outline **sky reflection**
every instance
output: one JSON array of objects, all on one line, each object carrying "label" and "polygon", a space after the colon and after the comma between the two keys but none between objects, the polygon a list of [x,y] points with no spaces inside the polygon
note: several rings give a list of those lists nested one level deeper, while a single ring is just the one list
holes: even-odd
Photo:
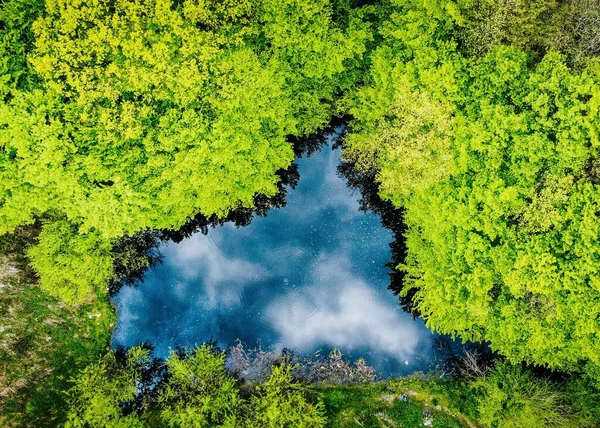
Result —
[{"label": "sky reflection", "polygon": [[154,343],[158,355],[163,356],[178,344],[193,345],[215,338],[223,347],[238,339],[250,346],[279,348],[287,347],[302,353],[327,352],[336,346],[352,358],[363,356],[383,374],[402,374],[426,368],[431,355],[432,334],[422,323],[400,309],[397,298],[387,288],[389,281],[385,265],[391,258],[388,243],[394,239],[392,233],[382,227],[378,215],[359,211],[360,194],[353,194],[336,172],[341,153],[327,145],[307,159],[298,159],[300,179],[297,189],[288,191],[286,208],[270,210],[267,217],[258,217],[247,227],[237,228],[230,223],[210,230],[207,236],[198,233],[178,244],[168,243],[159,248],[165,260],[146,274],[144,282],[137,287],[124,287],[115,298],[119,319],[113,335],[113,346],[134,346],[145,340]]}]

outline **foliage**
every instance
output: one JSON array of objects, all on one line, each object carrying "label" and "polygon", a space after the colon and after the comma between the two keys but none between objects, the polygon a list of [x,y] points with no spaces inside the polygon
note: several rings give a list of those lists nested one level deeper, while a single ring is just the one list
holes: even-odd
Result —
[{"label": "foliage", "polygon": [[463,43],[463,51],[470,55],[481,56],[488,52],[495,46],[502,44],[511,45],[523,49],[534,51],[544,45],[544,39],[551,30],[547,24],[559,5],[559,1],[555,0],[483,0],[477,1],[463,0],[461,5],[464,19],[463,24],[457,31],[457,38]]},{"label": "foliage", "polygon": [[470,426],[477,425],[496,427],[541,427],[552,426],[569,427],[596,426],[598,422],[598,391],[592,384],[577,376],[569,376],[567,382],[555,373],[553,378],[544,377],[531,368],[525,368],[521,365],[512,365],[502,360],[496,360],[496,363],[476,377],[452,379],[443,379],[433,374],[425,376],[417,373],[412,376],[388,380],[387,385],[388,390],[396,394],[409,394],[409,401],[414,400],[437,409],[443,409],[448,414]]},{"label": "foliage", "polygon": [[529,371],[523,371],[520,367],[503,364],[497,364],[489,375],[473,383],[471,387],[478,390],[478,421],[487,427],[515,427],[533,426],[537,427],[556,426],[564,427],[569,426],[579,426],[570,416],[570,410],[565,403],[566,401],[560,390],[549,381],[544,379],[535,379]]},{"label": "foliage", "polygon": [[132,348],[126,354],[120,351],[107,353],[98,363],[90,365],[75,378],[75,385],[70,392],[71,409],[67,426],[116,426],[145,426],[157,423],[161,426],[188,427],[228,426],[273,427],[312,427],[323,426],[324,422],[322,403],[315,398],[309,386],[294,378],[292,366],[284,362],[271,368],[271,375],[256,387],[249,398],[242,396],[238,382],[227,373],[225,366],[225,353],[219,351],[211,345],[205,344],[193,350],[173,352],[166,361],[151,358],[148,348]]},{"label": "foliage", "polygon": [[[432,329],[476,341],[486,341],[512,363],[526,362],[580,374],[566,385],[574,398],[567,400],[553,385],[513,366],[501,365],[475,383],[480,418],[487,426],[565,425],[568,401],[584,425],[597,423],[597,388],[600,383],[599,335],[600,295],[600,187],[599,135],[600,75],[599,2],[588,0],[384,0],[354,9],[350,0],[96,0],[91,2],[67,0],[5,0],[0,5],[0,235],[37,222],[44,223],[36,246],[26,251],[45,291],[69,304],[82,304],[67,311],[52,297],[32,286],[32,278],[2,286],[1,381],[9,391],[1,412],[13,423],[61,423],[65,411],[60,392],[69,373],[96,359],[106,344],[113,315],[104,296],[106,288],[149,267],[153,241],[140,234],[156,229],[178,229],[192,218],[218,222],[237,209],[252,209],[259,195],[274,197],[282,190],[277,172],[289,166],[294,154],[290,142],[322,128],[334,112],[353,115],[344,157],[378,179],[380,195],[405,211],[407,258],[399,265],[404,281],[401,293]],[[319,426],[325,423],[324,411],[338,423],[386,423],[381,415],[415,425],[421,416],[418,406],[376,401],[375,389],[335,388],[325,392],[325,408],[286,363],[276,367],[247,403],[225,370],[223,356],[204,346],[189,355],[171,355],[168,378],[159,388],[142,382],[150,356],[140,347],[123,360],[112,352],[80,373],[71,392],[70,426],[136,426],[139,395],[159,393],[151,401],[170,425],[234,424],[241,411],[252,426]],[[429,390],[432,397],[470,416],[474,411],[463,385],[456,388],[465,405]]]},{"label": "foliage", "polygon": [[109,352],[97,363],[88,366],[76,377],[75,384],[69,392],[71,397],[68,420],[65,426],[69,428],[84,427],[143,427],[142,423],[135,414],[123,415],[122,410],[123,403],[134,400],[137,394],[137,388],[141,378],[141,367],[149,361],[149,351],[140,347],[129,349],[125,363],[117,360],[115,353]]},{"label": "foliage", "polygon": [[308,372],[305,376],[312,382],[322,382],[331,385],[337,385],[359,383],[369,383],[375,381],[375,370],[362,358],[357,359],[353,364],[346,360],[339,349],[335,349],[325,358],[319,358],[313,361],[308,361]]},{"label": "foliage", "polygon": [[[472,103],[458,118],[451,144],[457,170],[453,176],[407,203],[408,287],[419,288],[417,304],[431,327],[477,340],[490,340],[493,347],[516,362],[522,359],[559,368],[573,369],[582,360],[595,361],[597,351],[589,321],[600,307],[591,272],[595,271],[593,229],[599,225],[589,214],[597,194],[593,180],[585,172],[590,159],[594,157],[594,132],[596,117],[593,104],[586,101],[595,95],[592,76],[571,74],[557,55],[547,56],[532,73],[527,70],[525,57],[510,49],[499,49],[490,54],[477,66],[471,68],[472,81],[467,94]],[[575,307],[587,309],[580,313]]]},{"label": "foliage", "polygon": [[160,241],[157,232],[142,232],[131,236],[126,236],[116,241],[113,245],[111,251],[113,262],[112,271],[112,275],[109,282],[108,293],[111,296],[115,295],[124,285],[134,285],[143,279],[144,275],[148,269],[162,262],[162,256],[158,250]]},{"label": "foliage", "polygon": [[[385,110],[391,119],[377,120],[370,131],[350,134],[346,140],[345,157],[356,161],[358,168],[367,169],[375,168],[379,163],[391,166],[380,170],[380,179],[382,183],[382,192],[396,196],[408,197],[417,191],[426,189],[434,183],[448,176],[449,172],[449,156],[446,136],[450,127],[452,110],[449,106],[433,100],[427,93],[415,88],[408,82],[409,78],[400,70],[391,69],[389,62],[382,67],[383,62],[375,62],[374,71],[378,73],[389,73],[385,83],[389,85],[392,100]],[[380,87],[374,88],[377,92],[387,90]],[[376,85],[383,81],[378,79]],[[380,71],[379,67],[387,68]]]},{"label": "foliage", "polygon": [[[230,426],[269,427],[364,426],[420,426],[426,409],[433,415],[433,427],[484,426],[496,427],[547,426],[595,426],[598,420],[597,409],[598,394],[580,378],[566,385],[534,375],[533,371],[503,361],[496,364],[486,375],[470,379],[444,379],[434,374],[426,375],[420,374],[377,382],[371,380],[348,386],[335,385],[322,382],[311,384],[300,381],[295,375],[308,369],[293,366],[285,359],[271,363],[270,376],[255,384],[238,382],[227,373],[224,353],[208,344],[192,350],[173,352],[167,360],[152,359],[146,348],[134,348],[126,353],[122,351],[111,352],[100,361],[85,369],[76,379],[71,394],[72,407],[69,422],[97,426],[102,418],[110,427],[125,424],[148,426]],[[403,395],[408,395],[408,403],[401,399]]]},{"label": "foliage", "polygon": [[241,401],[238,395],[236,381],[225,372],[225,354],[214,349],[207,345],[203,345],[190,353],[182,356],[172,352],[167,362],[169,376],[159,395],[159,403],[163,420],[170,426],[178,427],[235,426],[236,418]]},{"label": "foliage", "polygon": [[309,397],[310,393],[309,387],[298,380],[294,379],[293,372],[294,367],[284,361],[281,365],[272,367],[271,374],[267,380],[256,387],[256,393],[251,400],[251,415],[247,421],[248,426],[255,427],[267,427],[272,428],[295,427],[304,428],[324,426],[326,420],[323,413],[323,405],[319,400],[314,405]]},{"label": "foliage", "polygon": [[344,103],[350,114],[357,119],[352,124],[352,132],[347,136],[344,147],[344,158],[355,161],[358,168],[378,171],[382,195],[399,204],[401,199],[409,197],[417,191],[423,192],[432,184],[448,176],[450,169],[447,136],[453,120],[454,108],[450,102],[457,91],[456,83],[460,78],[461,58],[456,54],[453,42],[436,40],[435,35],[450,25],[448,20],[433,19],[425,9],[399,7],[389,10],[390,19],[380,25],[380,32],[387,42],[375,49],[370,58],[371,65],[366,84],[347,96]]},{"label": "foliage", "polygon": [[471,57],[481,57],[498,45],[511,45],[529,53],[536,62],[542,59],[545,54],[551,51],[558,51],[566,56],[569,64],[582,69],[600,53],[600,40],[597,29],[600,24],[600,4],[595,0],[458,0],[457,5],[460,15],[452,32],[459,44],[460,52]]},{"label": "foliage", "polygon": [[84,301],[98,292],[106,292],[103,288],[112,274],[113,260],[109,243],[96,233],[91,233],[80,234],[75,227],[64,220],[45,224],[39,236],[39,243],[28,251],[32,266],[41,277],[40,287],[69,304]]},{"label": "foliage", "polygon": [[[179,227],[196,214],[223,216],[236,207],[252,207],[255,193],[273,196],[277,191],[275,171],[288,166],[294,156],[286,136],[307,134],[326,124],[333,111],[333,96],[353,84],[352,72],[370,34],[354,12],[347,12],[344,26],[335,22],[334,9],[328,0],[313,1],[173,2],[169,0],[74,2],[63,0],[47,0],[45,13],[32,25],[36,47],[26,55],[41,83],[36,89],[13,91],[10,102],[0,105],[0,233],[8,232],[45,214],[64,219],[103,249],[116,239],[148,229]],[[42,283],[50,288],[57,274],[44,259],[38,262]],[[68,293],[61,289],[54,292],[75,302],[85,298],[85,289]],[[103,256],[98,258],[98,276],[92,279],[92,286],[106,281]],[[83,245],[67,236],[60,239],[64,245]],[[46,226],[56,232],[69,228]],[[78,249],[65,249],[66,254],[76,254]]]},{"label": "foliage", "polygon": [[600,390],[594,385],[594,381],[577,376],[571,376],[567,379],[564,393],[568,400],[569,404],[580,421],[579,425],[591,427],[600,424]]},{"label": "foliage", "polygon": [[491,341],[491,347],[515,362],[525,361],[564,370],[597,372],[599,349],[595,339],[599,327],[592,321],[600,312],[600,298],[595,274],[598,270],[598,182],[596,176],[598,133],[598,72],[594,66],[577,73],[569,69],[563,56],[550,52],[532,69],[526,53],[512,47],[498,46],[481,58],[466,59],[449,40],[449,28],[441,19],[426,38],[421,27],[410,25],[392,14],[383,26],[387,39],[371,56],[372,66],[366,85],[346,100],[355,119],[347,143],[347,156],[358,160],[358,166],[377,169],[381,195],[406,209],[408,257],[400,267],[406,273],[402,295],[414,294],[413,305],[432,329],[475,341]]},{"label": "foliage", "polygon": [[24,1],[20,0],[7,0],[0,3],[0,100],[4,101],[13,89],[27,89],[35,87],[38,79],[27,60],[27,55],[32,49],[34,42],[34,36],[31,30],[31,25],[44,9],[44,0],[38,0]]},{"label": "foliage", "polygon": [[600,54],[600,38],[597,31],[600,25],[600,3],[594,0],[572,0],[565,3],[552,18],[550,24],[553,29],[544,40],[544,46],[548,49],[555,50],[565,54],[576,67],[584,67],[587,62]]}]

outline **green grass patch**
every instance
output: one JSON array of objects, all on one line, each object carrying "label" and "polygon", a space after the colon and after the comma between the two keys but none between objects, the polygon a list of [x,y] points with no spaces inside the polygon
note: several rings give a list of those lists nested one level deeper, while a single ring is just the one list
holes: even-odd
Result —
[{"label": "green grass patch", "polygon": [[407,403],[403,402],[397,388],[393,382],[387,383],[380,383],[338,387],[327,387],[322,390],[322,395],[325,406],[327,418],[331,427],[418,427],[423,426],[423,413],[426,407],[430,409],[433,420],[433,427],[456,428],[466,426],[456,418],[434,407],[425,405],[422,401],[410,397]]},{"label": "green grass patch", "polygon": [[477,420],[477,404],[476,397],[473,392],[465,381],[457,380],[444,380],[432,375],[426,376],[416,374],[411,376],[390,380],[387,386],[398,394],[408,393],[415,400],[417,400],[425,405],[434,406],[438,406],[448,412],[465,420]]},{"label": "green grass patch", "polygon": [[[100,297],[92,303],[74,308],[67,307],[40,289],[27,272],[19,271],[18,273],[4,276],[1,281],[0,296],[0,426],[57,426],[62,422],[67,409],[65,392],[72,386],[69,379],[87,365],[98,360],[108,347],[112,328],[115,322],[115,314],[107,297]],[[8,259],[2,259],[3,268],[10,266]]]}]

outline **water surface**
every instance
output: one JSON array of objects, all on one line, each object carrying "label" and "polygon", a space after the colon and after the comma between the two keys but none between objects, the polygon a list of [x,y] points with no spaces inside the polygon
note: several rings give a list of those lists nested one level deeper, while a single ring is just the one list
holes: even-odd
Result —
[{"label": "water surface", "polygon": [[297,159],[300,176],[297,188],[287,192],[287,206],[269,211],[266,217],[256,217],[248,227],[237,227],[230,223],[209,230],[207,235],[197,233],[178,244],[171,242],[160,245],[163,263],[151,269],[138,287],[124,287],[114,299],[117,306],[118,324],[113,335],[113,346],[133,346],[143,342],[152,342],[158,356],[166,356],[170,348],[180,345],[192,346],[213,339],[223,346],[231,345],[238,339],[247,345],[273,349],[288,348],[307,355],[320,351],[327,352],[336,346],[351,358],[362,356],[383,375],[396,375],[427,369],[434,358],[432,333],[419,321],[400,309],[397,297],[387,289],[389,282],[387,263],[392,259],[389,244],[394,238],[390,231],[382,227],[380,216],[359,210],[360,194],[351,190],[337,172],[341,153],[329,144],[308,158]]}]

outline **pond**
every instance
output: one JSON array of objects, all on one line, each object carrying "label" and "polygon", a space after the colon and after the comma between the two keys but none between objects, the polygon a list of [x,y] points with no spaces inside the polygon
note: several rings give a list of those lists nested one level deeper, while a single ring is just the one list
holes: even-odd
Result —
[{"label": "pond", "polygon": [[391,254],[389,243],[395,239],[393,233],[383,227],[380,215],[360,209],[360,192],[352,189],[337,170],[341,160],[340,150],[332,145],[333,134],[327,144],[309,157],[296,159],[300,179],[294,191],[288,188],[285,207],[270,210],[265,217],[257,217],[247,227],[237,227],[231,223],[209,229],[207,234],[197,233],[177,243],[171,241],[159,245],[162,262],[148,271],[137,287],[123,287],[113,300],[117,307],[118,323],[113,334],[113,346],[133,346],[145,342],[153,343],[157,356],[165,356],[178,345],[192,346],[212,339],[225,348],[238,340],[250,347],[260,345],[263,349],[278,350],[287,348],[304,355],[327,353],[337,347],[350,359],[364,357],[382,376],[399,375],[430,368],[437,358],[433,335],[422,322],[400,308],[398,297],[388,290]]}]

